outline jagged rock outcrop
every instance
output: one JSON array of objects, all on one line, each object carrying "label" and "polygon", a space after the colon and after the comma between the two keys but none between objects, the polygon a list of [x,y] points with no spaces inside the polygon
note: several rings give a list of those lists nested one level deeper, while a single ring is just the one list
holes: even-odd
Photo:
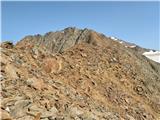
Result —
[{"label": "jagged rock outcrop", "polygon": [[160,64],[148,59],[139,52],[136,52],[135,48],[129,47],[124,47],[127,46],[118,42],[120,41],[115,41],[108,37],[89,29],[80,30],[75,28],[68,28],[58,32],[51,32],[44,35],[28,36],[23,39],[12,48],[2,47],[1,48],[1,96],[2,101],[1,108],[3,119],[20,120],[156,120],[160,119]]},{"label": "jagged rock outcrop", "polygon": [[9,41],[4,41],[6,42],[1,43],[1,47],[4,48],[8,48],[9,49],[13,48],[13,43]]},{"label": "jagged rock outcrop", "polygon": [[[69,48],[70,48],[79,43],[85,42],[88,43],[97,42],[93,39],[97,40],[94,35],[96,34],[94,31],[87,29],[80,30],[80,29],[70,27],[61,31],[53,32],[46,33],[44,36],[38,35],[32,36],[28,36],[23,39],[19,42],[17,43],[16,47],[19,48],[24,49],[28,49],[33,48],[31,49],[38,48],[48,51],[52,53],[57,53],[62,52]],[[98,36],[101,37],[103,36]]]}]

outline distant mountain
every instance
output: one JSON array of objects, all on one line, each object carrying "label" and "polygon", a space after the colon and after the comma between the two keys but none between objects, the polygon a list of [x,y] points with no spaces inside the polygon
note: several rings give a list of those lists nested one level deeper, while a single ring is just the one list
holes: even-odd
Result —
[{"label": "distant mountain", "polygon": [[[2,89],[1,94],[2,103],[1,106],[2,120],[81,120],[156,120],[160,119],[160,66],[159,61],[155,62],[159,53],[158,51],[153,51],[140,47],[135,44],[129,43],[114,37],[108,37],[102,34],[89,29],[79,29],[70,27],[63,30],[54,32],[50,32],[43,35],[26,36],[15,45],[9,42],[2,43],[0,48],[1,52],[1,69],[0,80]],[[155,57],[148,57],[152,55]]]}]

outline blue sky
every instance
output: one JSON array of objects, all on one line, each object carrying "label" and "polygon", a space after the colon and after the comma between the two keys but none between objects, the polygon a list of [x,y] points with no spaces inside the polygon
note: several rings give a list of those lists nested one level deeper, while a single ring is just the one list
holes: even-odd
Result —
[{"label": "blue sky", "polygon": [[45,34],[47,32],[52,31],[61,30],[67,27],[73,26],[79,28],[87,28],[94,29],[95,31],[103,33],[108,36],[114,36],[129,42],[135,43],[145,48],[160,49],[159,22],[160,10],[159,12],[160,3],[156,2],[111,2],[107,1],[99,2],[56,2],[52,1],[48,2],[34,2],[30,1],[26,2],[23,1],[19,2],[9,2],[5,1],[7,2],[2,2],[2,40],[9,40],[15,43],[27,35],[41,34]]}]

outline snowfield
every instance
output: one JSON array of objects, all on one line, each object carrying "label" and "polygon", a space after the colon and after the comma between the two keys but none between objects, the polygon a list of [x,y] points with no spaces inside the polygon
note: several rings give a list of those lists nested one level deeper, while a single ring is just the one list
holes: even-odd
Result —
[{"label": "snowfield", "polygon": [[[144,52],[143,55],[152,60],[156,62],[160,63],[160,51],[155,51],[151,50],[148,52]],[[126,42],[124,42],[121,40],[115,37],[111,36],[109,38],[115,41],[117,41],[121,44],[125,45],[126,48],[134,48],[137,46],[135,45],[131,45]]]},{"label": "snowfield", "polygon": [[160,51],[155,51],[155,52],[151,50],[152,51],[146,52],[144,52],[143,55],[152,60],[156,62],[160,63]]}]

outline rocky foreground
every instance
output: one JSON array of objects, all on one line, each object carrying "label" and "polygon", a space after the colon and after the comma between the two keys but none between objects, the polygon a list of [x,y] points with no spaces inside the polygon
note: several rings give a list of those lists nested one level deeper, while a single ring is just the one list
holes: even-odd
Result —
[{"label": "rocky foreground", "polygon": [[68,28],[64,30],[55,32],[50,32],[44,35],[27,36],[15,45],[9,42],[1,43],[1,72],[0,77],[1,81],[1,114],[2,120],[160,120],[160,64],[148,59],[141,54],[147,50],[146,49],[126,43],[124,44],[120,41],[114,40],[101,34],[88,29],[81,30],[74,28]]}]

